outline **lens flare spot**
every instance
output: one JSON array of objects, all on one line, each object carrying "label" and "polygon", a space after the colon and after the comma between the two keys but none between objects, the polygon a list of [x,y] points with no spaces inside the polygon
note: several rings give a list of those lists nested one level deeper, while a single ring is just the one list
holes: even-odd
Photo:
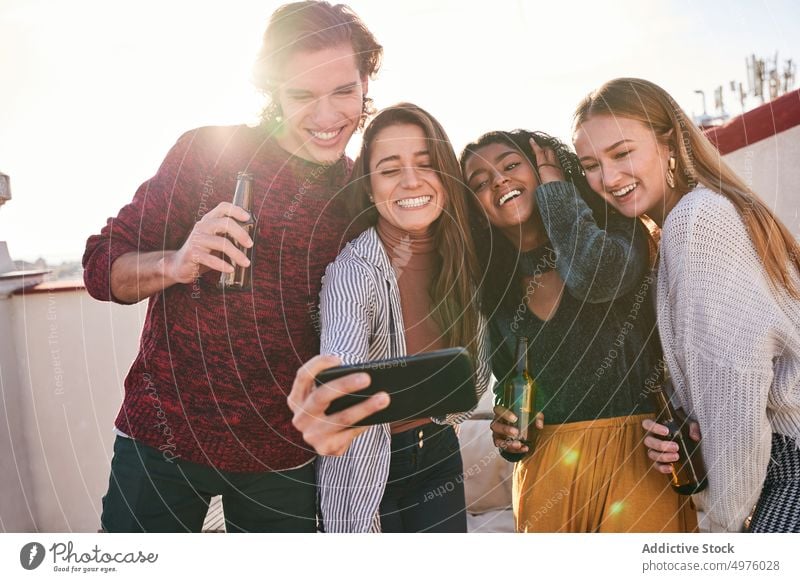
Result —
[{"label": "lens flare spot", "polygon": [[615,501],[617,502],[612,503],[609,510],[609,514],[613,516],[613,515],[617,515],[623,511],[624,507],[624,502],[620,501]]},{"label": "lens flare spot", "polygon": [[579,453],[576,449],[566,448],[562,452],[562,461],[565,465],[569,466],[574,465],[577,461],[579,457]]}]

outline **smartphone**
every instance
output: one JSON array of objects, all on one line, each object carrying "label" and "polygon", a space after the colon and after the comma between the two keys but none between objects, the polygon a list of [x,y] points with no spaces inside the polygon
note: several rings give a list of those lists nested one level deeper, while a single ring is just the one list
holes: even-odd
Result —
[{"label": "smartphone", "polygon": [[361,402],[377,392],[386,391],[391,399],[389,406],[356,423],[361,426],[403,421],[429,417],[441,417],[451,413],[465,412],[473,409],[477,404],[474,367],[472,359],[466,349],[459,347],[433,351],[405,357],[367,362],[359,364],[331,368],[320,373],[316,379],[317,385],[357,372],[367,373],[371,378],[371,386],[351,394],[344,394],[329,405],[326,414],[338,412]]}]

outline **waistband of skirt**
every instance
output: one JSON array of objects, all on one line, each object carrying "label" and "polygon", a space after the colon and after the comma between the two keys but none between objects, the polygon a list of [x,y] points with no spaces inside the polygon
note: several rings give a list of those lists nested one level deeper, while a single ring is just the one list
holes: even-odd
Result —
[{"label": "waistband of skirt", "polygon": [[538,431],[540,436],[547,436],[572,432],[579,431],[619,428],[630,425],[640,425],[644,419],[653,418],[653,414],[643,414],[606,418],[596,419],[559,424],[546,424],[542,430]]}]

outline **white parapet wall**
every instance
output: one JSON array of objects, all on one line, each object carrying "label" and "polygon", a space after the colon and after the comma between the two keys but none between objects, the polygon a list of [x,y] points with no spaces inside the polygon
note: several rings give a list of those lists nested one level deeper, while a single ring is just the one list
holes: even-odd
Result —
[{"label": "white parapet wall", "polygon": [[787,130],[727,154],[723,158],[770,207],[794,234],[800,240],[800,125]]},{"label": "white parapet wall", "polygon": [[800,240],[800,88],[784,94],[776,99],[731,119],[721,126],[707,129],[706,134],[723,155],[723,158],[768,205],[792,232]]},{"label": "white parapet wall", "polygon": [[124,377],[136,354],[147,303],[132,307],[98,302],[92,299],[80,285],[43,284],[34,291],[0,300],[0,323],[11,332],[0,339],[0,364],[2,368],[3,409],[8,430],[0,439],[0,457],[2,464],[0,507],[0,531],[93,532],[98,530],[101,499],[107,488],[113,441],[112,426],[122,399]]},{"label": "white parapet wall", "polygon": [[15,339],[13,331],[13,301],[8,295],[0,295],[0,493],[0,532],[34,531],[33,500],[29,498],[30,492],[25,490],[32,484],[27,445],[21,412],[23,403]]}]

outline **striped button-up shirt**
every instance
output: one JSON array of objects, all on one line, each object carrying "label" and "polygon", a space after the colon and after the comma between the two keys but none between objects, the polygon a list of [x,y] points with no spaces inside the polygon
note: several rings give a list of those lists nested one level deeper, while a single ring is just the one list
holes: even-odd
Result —
[{"label": "striped button-up shirt", "polygon": [[[322,286],[320,306],[321,328],[321,353],[337,355],[346,364],[406,356],[406,345],[399,289],[396,274],[375,228],[370,228],[345,247],[334,262],[327,267]],[[323,525],[326,532],[380,532],[379,507],[388,478],[391,452],[391,436],[389,424],[373,425],[353,441],[346,454],[339,457],[321,456],[317,463],[317,476]],[[478,330],[479,360],[476,364],[476,387],[480,399],[491,378],[485,320],[481,317]],[[466,419],[470,413],[457,413],[434,422],[456,424]]]}]

